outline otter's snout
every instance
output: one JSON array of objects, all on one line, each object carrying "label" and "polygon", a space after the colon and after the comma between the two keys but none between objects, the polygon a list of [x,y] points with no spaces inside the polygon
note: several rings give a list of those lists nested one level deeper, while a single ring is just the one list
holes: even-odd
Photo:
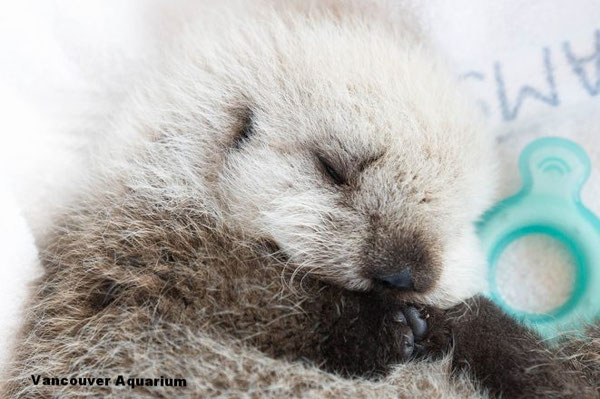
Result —
[{"label": "otter's snout", "polygon": [[377,283],[397,289],[408,291],[413,291],[415,289],[411,271],[408,267],[398,272],[382,276],[373,278]]},{"label": "otter's snout", "polygon": [[410,293],[424,293],[434,286],[439,276],[439,263],[435,251],[435,246],[421,234],[381,234],[374,237],[365,248],[365,272],[375,285],[381,288]]}]

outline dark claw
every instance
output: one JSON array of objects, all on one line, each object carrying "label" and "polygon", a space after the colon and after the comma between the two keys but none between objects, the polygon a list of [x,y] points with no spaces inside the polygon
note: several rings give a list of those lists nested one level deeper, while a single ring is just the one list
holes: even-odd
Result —
[{"label": "dark claw", "polygon": [[408,324],[412,330],[415,340],[419,341],[423,339],[427,332],[428,328],[426,320],[422,317],[418,309],[409,305],[403,312]]}]

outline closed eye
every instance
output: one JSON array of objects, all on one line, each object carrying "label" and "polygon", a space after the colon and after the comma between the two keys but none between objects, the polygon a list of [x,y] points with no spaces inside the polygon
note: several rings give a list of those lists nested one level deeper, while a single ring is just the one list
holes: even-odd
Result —
[{"label": "closed eye", "polygon": [[320,164],[322,170],[333,183],[337,185],[343,185],[347,183],[347,181],[344,177],[342,173],[337,170],[327,159],[317,154],[317,158]]}]

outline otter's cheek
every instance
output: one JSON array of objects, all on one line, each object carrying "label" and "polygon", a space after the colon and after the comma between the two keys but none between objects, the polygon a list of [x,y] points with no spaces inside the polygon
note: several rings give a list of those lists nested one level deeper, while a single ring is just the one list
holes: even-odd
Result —
[{"label": "otter's cheek", "polygon": [[427,297],[427,302],[434,303],[441,307],[451,306],[476,294],[485,291],[486,285],[486,270],[485,257],[474,232],[465,236],[448,246],[444,254],[443,261],[443,265],[440,277],[435,287]]},{"label": "otter's cheek", "polygon": [[318,204],[315,204],[311,209],[311,200],[314,205],[315,201],[311,196],[299,194],[293,197],[283,197],[272,200],[261,209],[258,219],[258,225],[263,234],[269,235],[279,246],[288,251],[290,256],[305,252],[311,247],[315,245],[314,240],[315,233],[322,230],[322,221],[319,211],[312,208],[317,208]]}]

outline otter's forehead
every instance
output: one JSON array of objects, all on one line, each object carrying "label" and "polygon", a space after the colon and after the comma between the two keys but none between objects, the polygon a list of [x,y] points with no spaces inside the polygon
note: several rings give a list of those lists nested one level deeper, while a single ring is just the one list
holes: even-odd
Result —
[{"label": "otter's forehead", "polygon": [[438,137],[451,135],[455,131],[461,131],[461,137],[478,140],[470,115],[465,115],[463,101],[455,95],[457,91],[453,78],[449,76],[430,53],[411,40],[404,40],[393,34],[381,24],[366,24],[362,18],[333,19],[326,16],[286,13],[259,7],[223,17],[207,13],[191,32],[193,39],[189,41],[197,50],[185,48],[186,54],[196,54],[196,60],[184,69],[176,68],[182,76],[191,81],[200,95],[214,98],[216,93],[225,100],[244,102],[255,109],[257,116],[264,113],[264,121],[283,132],[295,126],[294,136],[331,131],[346,135],[367,135],[372,140],[379,140],[390,145],[404,146],[402,139],[411,140],[412,136],[425,137],[432,152],[439,147],[457,148],[462,141],[446,142]]},{"label": "otter's forehead", "polygon": [[400,43],[381,32],[352,27],[318,25],[286,32],[289,36],[285,45],[277,45],[263,49],[262,61],[253,71],[254,75],[244,75],[239,84],[246,89],[258,112],[264,112],[266,121],[283,132],[295,125],[294,137],[309,138],[321,134],[320,140],[332,136],[340,138],[358,146],[370,144],[408,155],[422,153],[437,154],[442,157],[463,156],[465,143],[483,142],[487,140],[480,135],[471,113],[465,112],[465,101],[457,93],[456,83],[434,59],[431,54],[410,44]]},{"label": "otter's forehead", "polygon": [[[197,99],[195,113],[209,108],[212,117],[215,107],[231,108],[231,103],[240,108],[247,108],[252,116],[256,142],[284,152],[299,153],[308,149],[340,158],[342,163],[351,164],[385,154],[384,168],[369,178],[374,187],[394,180],[404,188],[417,187],[431,198],[444,198],[447,212],[466,206],[458,198],[488,198],[475,192],[488,185],[490,150],[487,137],[480,132],[458,91],[454,80],[431,54],[413,42],[403,41],[382,27],[364,24],[360,19],[349,18],[340,20],[323,17],[308,17],[304,14],[283,16],[276,12],[249,10],[247,14],[231,15],[224,19],[215,18],[210,24],[219,24],[218,28],[205,30],[200,23],[192,41],[197,49],[186,54],[197,54],[197,60],[179,74],[187,79],[183,87],[192,86]],[[482,209],[482,204],[471,206],[475,213]]]}]

